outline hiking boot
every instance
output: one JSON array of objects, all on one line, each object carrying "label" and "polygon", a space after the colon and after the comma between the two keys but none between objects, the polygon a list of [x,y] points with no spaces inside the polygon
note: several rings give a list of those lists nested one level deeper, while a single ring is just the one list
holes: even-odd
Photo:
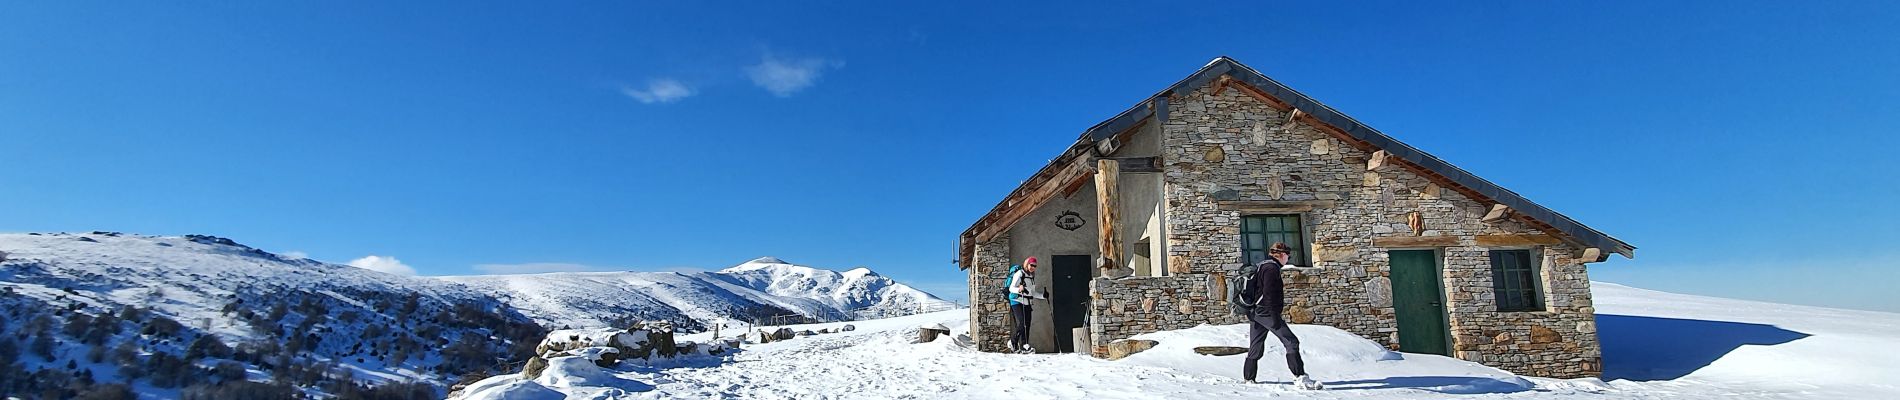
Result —
[{"label": "hiking boot", "polygon": [[1300,389],[1307,390],[1323,390],[1324,388],[1323,384],[1307,375],[1303,375],[1296,377],[1294,384]]}]

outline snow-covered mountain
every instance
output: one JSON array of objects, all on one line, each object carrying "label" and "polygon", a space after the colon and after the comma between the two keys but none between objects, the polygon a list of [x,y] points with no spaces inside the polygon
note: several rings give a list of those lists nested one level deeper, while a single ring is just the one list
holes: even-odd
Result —
[{"label": "snow-covered mountain", "polygon": [[0,368],[21,368],[0,375],[33,374],[32,380],[0,380],[0,392],[35,393],[54,380],[45,371],[58,371],[98,382],[133,382],[138,392],[178,398],[182,387],[274,377],[285,387],[335,394],[361,384],[416,380],[446,384],[465,374],[489,372],[531,350],[544,329],[503,301],[459,284],[431,278],[402,276],[274,254],[212,236],[159,237],[96,232],[84,234],[0,234],[0,311],[0,349],[29,347],[28,353],[0,351]]},{"label": "snow-covered mountain", "polygon": [[716,323],[731,324],[775,316],[800,316],[808,320],[827,321],[901,315],[955,308],[954,304],[861,267],[842,272],[797,265],[771,257],[762,257],[717,272],[584,272],[440,277],[448,281],[466,284],[513,304],[546,326],[618,326],[630,319],[668,319],[685,332],[706,330]]},{"label": "snow-covered mountain", "polygon": [[67,398],[95,390],[129,390],[150,397],[254,398],[271,391],[296,391],[321,398],[376,389],[435,397],[457,380],[514,371],[549,327],[622,326],[638,320],[667,320],[686,333],[776,316],[780,322],[830,321],[867,316],[907,314],[951,308],[953,304],[862,268],[840,273],[762,258],[714,273],[630,272],[444,277],[405,276],[271,253],[211,235],[150,236],[94,231],[90,233],[0,234],[0,395],[57,391]]}]

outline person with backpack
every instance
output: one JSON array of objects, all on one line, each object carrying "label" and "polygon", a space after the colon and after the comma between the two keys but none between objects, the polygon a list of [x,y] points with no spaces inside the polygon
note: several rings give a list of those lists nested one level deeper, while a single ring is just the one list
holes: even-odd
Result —
[{"label": "person with backpack", "polygon": [[1037,258],[1028,256],[1022,264],[1010,267],[1006,283],[1008,303],[1014,325],[1014,329],[1009,343],[1010,351],[1024,354],[1036,352],[1027,342],[1033,313],[1028,300],[1035,299],[1047,299],[1046,292],[1037,288],[1035,281],[1035,273],[1037,269]]},{"label": "person with backpack", "polygon": [[1245,267],[1230,289],[1230,301],[1236,313],[1245,316],[1249,322],[1249,350],[1243,364],[1243,376],[1247,383],[1256,383],[1259,360],[1263,357],[1266,337],[1269,333],[1277,337],[1283,345],[1289,370],[1295,376],[1294,385],[1300,389],[1315,390],[1323,389],[1323,385],[1306,374],[1299,347],[1299,341],[1283,318],[1285,304],[1283,279],[1281,274],[1283,268],[1300,268],[1284,266],[1292,250],[1285,244],[1277,242],[1268,247],[1268,258],[1249,268]]}]

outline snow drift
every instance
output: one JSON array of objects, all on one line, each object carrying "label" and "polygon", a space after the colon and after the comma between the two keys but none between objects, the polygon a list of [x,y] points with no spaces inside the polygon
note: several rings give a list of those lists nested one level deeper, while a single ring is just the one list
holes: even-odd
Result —
[{"label": "snow drift", "polygon": [[[611,393],[602,387],[541,387],[581,398],[616,399],[693,398],[832,399],[928,398],[943,399],[1045,398],[1136,399],[1175,398],[1263,398],[1286,397],[1397,399],[1489,398],[1681,398],[1884,399],[1900,397],[1890,378],[1900,374],[1900,357],[1885,349],[1900,342],[1900,315],[1771,304],[1663,293],[1597,282],[1597,296],[1605,354],[1608,382],[1593,378],[1565,380],[1519,376],[1495,368],[1442,356],[1394,352],[1340,329],[1315,325],[1295,325],[1310,372],[1329,386],[1323,392],[1292,389],[1278,342],[1269,339],[1258,386],[1240,381],[1242,355],[1204,356],[1191,351],[1196,346],[1245,346],[1246,325],[1207,325],[1135,336],[1160,342],[1156,347],[1114,362],[1075,354],[1018,355],[976,352],[967,343],[967,309],[851,323],[855,330],[749,346],[732,364],[656,371],[609,371],[616,377],[640,382],[635,388]],[[916,344],[918,327],[937,324],[952,328],[952,337]],[[842,323],[791,325],[789,330],[840,330]],[[682,340],[708,340],[710,333],[680,336]],[[1673,321],[1690,321],[1686,331]]]}]

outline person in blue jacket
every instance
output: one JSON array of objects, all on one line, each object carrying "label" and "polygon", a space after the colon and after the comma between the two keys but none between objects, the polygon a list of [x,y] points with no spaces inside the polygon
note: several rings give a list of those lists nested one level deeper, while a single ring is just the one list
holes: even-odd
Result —
[{"label": "person in blue jacket", "polygon": [[1006,282],[1008,302],[1014,327],[1009,343],[1010,351],[1020,353],[1034,353],[1035,351],[1027,342],[1033,314],[1029,301],[1033,299],[1047,299],[1046,292],[1036,287],[1035,276],[1037,268],[1037,258],[1028,256],[1023,263],[1011,268]]}]

